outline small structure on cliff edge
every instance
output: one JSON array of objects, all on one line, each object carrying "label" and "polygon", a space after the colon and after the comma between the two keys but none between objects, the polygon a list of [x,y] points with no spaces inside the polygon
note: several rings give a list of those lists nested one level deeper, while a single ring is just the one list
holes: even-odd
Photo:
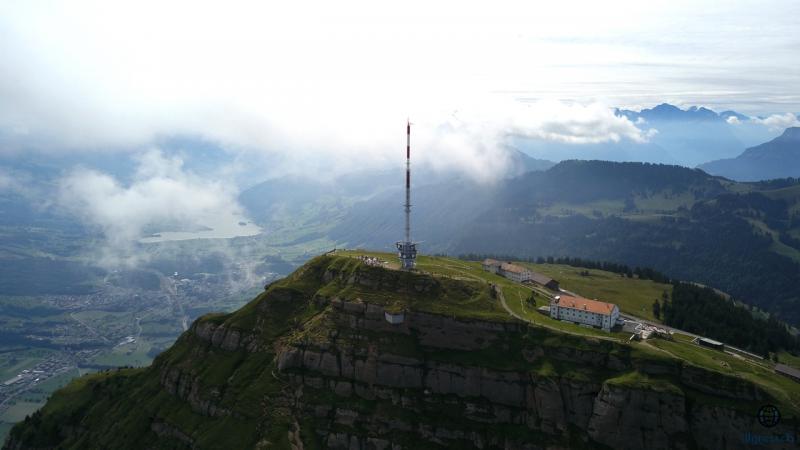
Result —
[{"label": "small structure on cliff edge", "polygon": [[393,312],[385,311],[384,316],[387,322],[393,325],[402,324],[405,319],[405,314],[403,311],[397,312]]}]

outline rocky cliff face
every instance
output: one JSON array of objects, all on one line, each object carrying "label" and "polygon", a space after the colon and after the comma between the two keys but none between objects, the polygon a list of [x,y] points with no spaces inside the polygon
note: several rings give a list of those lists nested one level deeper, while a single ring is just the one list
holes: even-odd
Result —
[{"label": "rocky cliff face", "polygon": [[[401,299],[407,294],[453,297],[453,289],[483,289],[473,286],[447,285],[425,276],[400,284],[389,270],[348,270],[325,259],[278,284],[236,314],[199,319],[183,337],[148,369],[83,379],[83,383],[56,395],[41,414],[15,428],[5,448],[289,448],[390,449],[469,448],[539,449],[580,448],[648,449],[693,448],[725,449],[748,448],[742,434],[749,430],[774,437],[796,432],[783,425],[767,430],[756,425],[753,413],[769,397],[751,383],[702,370],[673,359],[637,354],[635,349],[618,343],[559,334],[503,318],[491,320],[416,308]],[[401,324],[389,324],[385,313],[404,313]],[[778,443],[772,448],[787,448],[793,444]]]},{"label": "rocky cliff face", "polygon": [[[474,365],[439,361],[426,357],[411,357],[382,350],[381,342],[391,343],[390,335],[413,335],[426,347],[464,351],[481,351],[502,340],[504,334],[526,332],[525,325],[460,320],[411,311],[402,325],[389,325],[383,318],[384,310],[376,305],[332,300],[331,318],[337,325],[338,334],[318,341],[295,343],[282,347],[277,354],[279,370],[288,374],[296,390],[296,409],[315,419],[315,430],[324,445],[333,448],[363,448],[390,448],[395,442],[386,438],[383,447],[365,439],[369,436],[391,436],[397,430],[420,441],[448,446],[467,445],[479,448],[551,448],[576,446],[568,437],[577,435],[585,446],[604,445],[614,449],[725,448],[746,448],[737,435],[753,423],[753,416],[730,409],[710,406],[692,401],[679,388],[674,391],[626,386],[569,373],[557,374],[517,370],[500,370]],[[551,360],[568,365],[588,366],[613,372],[637,371],[650,376],[668,376],[690,389],[733,400],[763,401],[764,394],[752,385],[738,380],[722,379],[690,366],[641,363],[606,352],[598,342],[597,349],[551,348],[534,344],[520,354],[507,354],[531,364]],[[403,414],[389,413],[384,417],[338,406],[354,399],[386,403],[386,410],[399,409],[407,411],[409,416],[436,412],[430,405],[444,404],[460,413],[458,422],[438,424],[403,420]],[[362,346],[351,340],[338,338],[344,330],[352,334],[376,332],[385,337]],[[306,395],[306,391],[334,393],[333,401],[321,405],[316,394]],[[502,432],[512,427],[525,436],[517,439]]]}]

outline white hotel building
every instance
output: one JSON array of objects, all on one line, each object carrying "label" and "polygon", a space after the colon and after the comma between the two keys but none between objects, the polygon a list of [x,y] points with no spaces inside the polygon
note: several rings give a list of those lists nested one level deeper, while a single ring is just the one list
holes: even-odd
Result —
[{"label": "white hotel building", "polygon": [[609,303],[577,297],[561,295],[555,297],[550,303],[550,316],[555,319],[568,321],[580,324],[590,325],[608,331],[615,325],[619,317],[619,309],[615,304]]}]

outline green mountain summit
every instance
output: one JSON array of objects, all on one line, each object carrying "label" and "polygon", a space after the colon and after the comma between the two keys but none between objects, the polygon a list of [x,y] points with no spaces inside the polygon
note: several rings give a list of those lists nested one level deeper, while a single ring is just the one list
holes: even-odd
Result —
[{"label": "green mountain summit", "polygon": [[123,369],[82,376],[54,394],[43,409],[14,427],[4,449],[59,448],[287,448],[412,449],[437,448],[743,448],[742,433],[752,430],[775,437],[791,429],[786,421],[771,429],[760,427],[754,415],[761,405],[774,404],[788,417],[800,410],[800,385],[752,362],[677,340],[656,345],[628,342],[626,335],[561,324],[533,311],[508,312],[523,286],[482,271],[479,264],[448,258],[420,257],[418,273],[394,270],[391,255],[378,255],[386,264],[370,264],[353,251],[316,257],[286,278],[269,285],[265,291],[235,313],[204,315],[148,368]]}]

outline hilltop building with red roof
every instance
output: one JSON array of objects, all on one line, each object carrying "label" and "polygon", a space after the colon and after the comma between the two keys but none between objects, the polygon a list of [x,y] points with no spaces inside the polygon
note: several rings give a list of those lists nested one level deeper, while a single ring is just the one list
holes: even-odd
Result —
[{"label": "hilltop building with red roof", "polygon": [[614,304],[585,298],[562,295],[553,298],[550,303],[550,316],[555,319],[593,326],[608,331],[615,325],[619,317],[619,308]]}]

